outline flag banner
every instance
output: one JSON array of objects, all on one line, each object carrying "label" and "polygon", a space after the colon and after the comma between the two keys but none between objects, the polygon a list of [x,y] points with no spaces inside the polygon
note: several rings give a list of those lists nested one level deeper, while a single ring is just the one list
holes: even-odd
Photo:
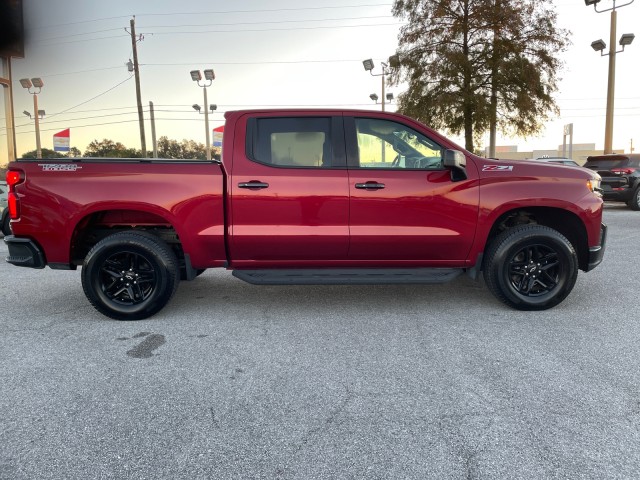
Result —
[{"label": "flag banner", "polygon": [[54,151],[69,152],[70,148],[70,129],[66,129],[53,135],[53,139]]},{"label": "flag banner", "polygon": [[224,130],[224,126],[216,127],[213,131],[213,146],[216,147],[221,147],[222,145],[223,134]]}]

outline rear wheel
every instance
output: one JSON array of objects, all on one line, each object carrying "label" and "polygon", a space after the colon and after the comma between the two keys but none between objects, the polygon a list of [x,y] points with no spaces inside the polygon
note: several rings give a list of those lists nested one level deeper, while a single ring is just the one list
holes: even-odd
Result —
[{"label": "rear wheel", "polygon": [[520,310],[543,310],[553,307],[563,301],[574,287],[578,271],[578,262],[576,253],[572,245],[563,235],[549,227],[534,225],[523,225],[505,231],[494,240],[489,248],[483,272],[489,290],[503,303]]},{"label": "rear wheel", "polygon": [[83,265],[81,278],[84,291],[90,303],[100,312],[109,317],[120,320],[136,320],[146,318],[156,313],[166,305],[177,289],[180,275],[176,256],[167,244],[159,238],[145,232],[128,231],[112,234],[99,242],[88,252]]},{"label": "rear wheel", "polygon": [[2,233],[6,236],[11,235],[10,223],[10,219],[9,215],[6,215],[0,226]]},{"label": "rear wheel", "polygon": [[632,210],[636,211],[640,210],[640,182],[639,182],[634,191],[631,198],[627,203],[627,204]]}]

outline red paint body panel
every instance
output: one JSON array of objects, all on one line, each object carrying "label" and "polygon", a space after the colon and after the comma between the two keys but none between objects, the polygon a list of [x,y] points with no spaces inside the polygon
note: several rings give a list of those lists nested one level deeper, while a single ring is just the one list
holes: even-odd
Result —
[{"label": "red paint body panel", "polygon": [[19,168],[25,172],[25,182],[16,186],[21,208],[21,216],[11,224],[14,235],[34,239],[43,249],[48,263],[70,264],[70,248],[74,232],[82,220],[95,213],[125,210],[144,212],[164,219],[165,225],[173,225],[195,268],[222,265],[225,258],[223,204],[223,178],[220,166],[212,163],[198,162],[150,163],[109,161],[81,162],[75,171],[43,171],[41,165],[52,161],[22,162],[12,163],[11,168]]},{"label": "red paint body panel", "polygon": [[[593,174],[585,169],[531,162],[486,160],[467,152],[434,131],[406,117],[392,113],[333,110],[228,111],[224,133],[222,166],[211,162],[177,161],[52,160],[12,162],[10,169],[24,172],[25,181],[15,187],[21,216],[11,222],[14,236],[32,239],[43,249],[47,263],[71,264],[70,253],[79,228],[101,211],[100,225],[156,225],[173,227],[194,268],[225,266],[232,268],[374,267],[471,267],[486,248],[487,238],[496,220],[511,210],[527,207],[552,207],[573,213],[585,226],[590,247],[599,246],[603,201],[586,187]],[[403,123],[438,142],[443,148],[461,150],[466,157],[466,180],[453,180],[448,170],[421,170],[363,169],[335,166],[331,168],[277,168],[252,161],[246,154],[247,118],[306,116],[381,118]],[[355,184],[372,181],[385,185],[381,190],[355,189]],[[44,171],[42,165],[75,165],[76,170]],[[269,185],[265,189],[242,188],[238,185],[255,180]]]}]

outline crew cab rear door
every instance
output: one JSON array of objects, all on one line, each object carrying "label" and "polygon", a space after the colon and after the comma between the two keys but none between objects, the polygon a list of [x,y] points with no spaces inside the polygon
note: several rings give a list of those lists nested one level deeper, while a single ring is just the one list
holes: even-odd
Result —
[{"label": "crew cab rear door", "polygon": [[477,223],[479,196],[476,170],[470,170],[467,179],[453,179],[451,171],[443,167],[443,157],[446,145],[429,137],[427,132],[420,132],[418,128],[372,112],[371,117],[344,117],[345,125],[349,179],[350,207],[350,259],[385,264],[406,262],[410,265],[446,263],[450,266],[452,261],[464,262],[473,242]]},{"label": "crew cab rear door", "polygon": [[230,193],[230,256],[235,267],[268,267],[271,262],[280,267],[289,262],[291,267],[326,265],[326,261],[343,261],[347,259],[349,236],[348,218],[349,198],[342,117],[336,114],[270,113],[266,112],[247,115],[236,122],[232,163],[228,186]]}]

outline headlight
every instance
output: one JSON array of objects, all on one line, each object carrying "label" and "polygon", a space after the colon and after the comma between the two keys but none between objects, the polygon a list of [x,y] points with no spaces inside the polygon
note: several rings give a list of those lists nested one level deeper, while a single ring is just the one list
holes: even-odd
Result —
[{"label": "headlight", "polygon": [[594,178],[587,181],[587,187],[588,187],[590,191],[599,195],[602,195],[603,190],[601,188],[601,179],[599,176],[598,178]]}]

